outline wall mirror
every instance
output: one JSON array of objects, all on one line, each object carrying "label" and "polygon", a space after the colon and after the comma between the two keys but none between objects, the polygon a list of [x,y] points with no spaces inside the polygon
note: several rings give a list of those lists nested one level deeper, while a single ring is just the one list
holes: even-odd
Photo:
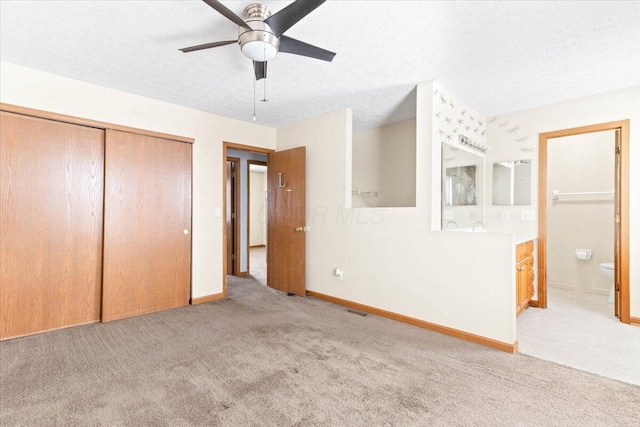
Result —
[{"label": "wall mirror", "polygon": [[442,222],[441,226],[443,230],[464,229],[473,229],[474,225],[483,230],[485,225],[478,224],[484,221],[483,193],[484,183],[484,157],[463,147],[442,143],[442,172],[441,176],[442,182]]},{"label": "wall mirror", "polygon": [[531,159],[517,160],[493,163],[493,205],[531,205]]}]

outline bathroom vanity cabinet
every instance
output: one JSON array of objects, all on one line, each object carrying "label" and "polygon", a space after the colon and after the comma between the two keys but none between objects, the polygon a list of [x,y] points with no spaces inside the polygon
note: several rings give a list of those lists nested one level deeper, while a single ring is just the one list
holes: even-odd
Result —
[{"label": "bathroom vanity cabinet", "polygon": [[528,307],[531,298],[533,294],[534,272],[533,241],[531,240],[518,244],[516,247],[516,315],[518,315]]}]

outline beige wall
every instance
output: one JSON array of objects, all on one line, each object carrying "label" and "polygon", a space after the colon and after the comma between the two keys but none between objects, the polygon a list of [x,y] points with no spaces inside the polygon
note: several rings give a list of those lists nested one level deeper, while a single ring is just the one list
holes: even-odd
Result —
[{"label": "beige wall", "polygon": [[[431,231],[432,181],[432,158],[434,151],[439,158],[440,144],[431,138],[433,87],[431,82],[418,86],[416,156],[416,208],[350,208],[351,174],[352,116],[350,110],[341,110],[277,129],[277,146],[280,151],[304,144],[307,149],[307,219],[311,229],[307,234],[307,289],[479,335],[510,344],[515,341],[515,262],[514,243],[511,235]],[[344,269],[344,280],[338,280],[332,275],[335,268]],[[439,159],[435,174],[436,186],[440,185]]]},{"label": "beige wall", "polygon": [[410,207],[415,206],[416,163],[415,158],[416,136],[416,120],[412,119],[390,125],[359,132],[353,134],[352,161],[352,180],[354,189],[377,192],[378,196],[353,195],[352,206],[357,207]]},{"label": "beige wall", "polygon": [[381,128],[379,127],[359,132],[353,133],[352,158],[352,177],[353,189],[369,192],[378,192],[378,196],[364,195],[352,195],[352,207],[376,207],[381,206],[381,200],[380,193],[382,178],[382,174],[381,170],[383,162],[382,155],[382,146]]},{"label": "beige wall", "polygon": [[249,206],[250,210],[250,219],[249,223],[250,233],[250,246],[264,245],[266,244],[265,221],[266,223],[265,197],[267,188],[266,183],[266,172],[250,172]]},{"label": "beige wall", "polygon": [[[514,233],[518,239],[523,236],[537,236],[537,216],[535,221],[521,221],[521,211],[525,209],[537,210],[538,188],[538,138],[540,133],[626,119],[630,119],[630,195],[630,210],[629,214],[630,226],[629,240],[630,244],[630,305],[632,317],[640,317],[640,184],[640,139],[640,86],[582,98],[527,110],[500,115],[494,118],[487,129],[487,141],[491,148],[487,153],[487,163],[509,160],[532,159],[532,206],[487,206],[487,225],[490,230]],[[505,222],[500,219],[500,211],[509,211],[511,220]],[[517,132],[508,134],[507,129],[518,126]],[[500,127],[504,122],[509,125]],[[489,193],[487,200],[492,200]]]},{"label": "beige wall", "polygon": [[228,141],[266,148],[275,148],[275,129],[243,122],[75,80],[4,62],[0,62],[0,102],[85,118],[171,134],[195,138],[193,149],[193,212],[192,235],[192,297],[198,297],[222,292],[222,235],[223,229],[222,218],[215,216],[215,207],[222,208],[222,141]]},{"label": "beige wall", "polygon": [[[612,285],[611,279],[607,279],[599,270],[599,264],[603,262],[614,262],[614,200],[612,196],[605,195],[589,196],[567,196],[554,200],[551,193],[554,189],[563,192],[578,192],[609,191],[615,188],[615,131],[607,131],[552,139],[548,140],[547,193],[547,277],[549,286],[604,294],[608,295]],[[592,260],[576,260],[575,250],[579,248],[592,250],[593,256]]]}]

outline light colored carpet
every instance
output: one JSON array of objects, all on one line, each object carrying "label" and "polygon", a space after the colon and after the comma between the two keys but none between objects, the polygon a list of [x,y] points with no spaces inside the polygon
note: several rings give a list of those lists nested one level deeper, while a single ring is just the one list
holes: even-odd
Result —
[{"label": "light colored carpet", "polygon": [[258,282],[263,285],[266,285],[266,247],[259,247],[257,248],[249,248],[249,263],[250,276],[254,278]]},{"label": "light colored carpet", "polygon": [[246,278],[230,280],[229,299],[107,323],[82,326],[0,343],[0,426],[13,426],[431,426],[637,426],[640,409],[640,388],[524,355],[512,355],[383,318],[351,314],[342,307],[312,298],[289,297]]},{"label": "light colored carpet", "polygon": [[623,381],[640,385],[640,327],[620,323],[613,314],[613,305],[607,302],[608,296],[598,295],[554,288],[549,288],[548,308],[544,310],[532,308],[527,309],[517,320],[517,334],[520,352],[537,357]]}]

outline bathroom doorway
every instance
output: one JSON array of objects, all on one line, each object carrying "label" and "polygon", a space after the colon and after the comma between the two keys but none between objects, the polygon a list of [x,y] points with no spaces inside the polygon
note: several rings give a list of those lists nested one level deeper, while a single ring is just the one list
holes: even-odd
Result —
[{"label": "bathroom doorway", "polygon": [[[539,134],[539,181],[538,196],[539,218],[538,227],[539,231],[538,250],[538,308],[547,308],[548,300],[548,269],[550,265],[548,242],[548,207],[565,197],[571,200],[573,204],[583,204],[603,203],[606,197],[613,197],[613,206],[609,220],[613,230],[612,254],[614,267],[613,282],[614,289],[612,310],[622,323],[631,323],[630,310],[629,280],[629,155],[629,120],[620,121],[562,130]],[[611,155],[614,163],[611,168],[613,175],[611,181],[614,187],[610,189],[598,188],[576,191],[571,188],[549,188],[549,182],[552,178],[549,174],[549,144],[562,144],[561,138],[599,133],[607,132],[612,136]],[[590,248],[576,248],[576,259],[587,260],[591,259]],[[580,157],[581,150],[574,151],[574,157]]]}]

